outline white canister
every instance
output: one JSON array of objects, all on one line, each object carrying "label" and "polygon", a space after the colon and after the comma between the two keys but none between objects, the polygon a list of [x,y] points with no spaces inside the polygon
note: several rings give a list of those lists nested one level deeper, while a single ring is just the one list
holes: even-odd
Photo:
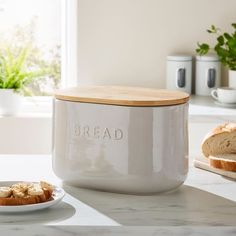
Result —
[{"label": "white canister", "polygon": [[197,56],[196,59],[196,66],[195,87],[195,94],[198,95],[205,96],[209,96],[211,95],[211,91],[218,87],[220,87],[221,81],[221,64],[218,57],[214,55],[209,55],[207,56]]},{"label": "white canister", "polygon": [[140,88],[105,86],[93,86],[68,89],[59,91],[55,94],[54,104],[53,147],[53,172],[66,183],[76,186],[109,191],[128,193],[154,193],[174,189],[182,184],[186,178],[188,170],[188,103],[189,95],[183,92]]},{"label": "white canister", "polygon": [[191,94],[192,88],[192,56],[184,55],[173,55],[171,56],[167,56],[167,60],[166,83],[166,88],[172,90],[178,90]]}]

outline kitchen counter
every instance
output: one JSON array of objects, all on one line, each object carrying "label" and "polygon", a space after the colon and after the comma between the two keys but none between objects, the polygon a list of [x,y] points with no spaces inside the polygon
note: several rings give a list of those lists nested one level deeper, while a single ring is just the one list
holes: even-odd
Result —
[{"label": "kitchen counter", "polygon": [[83,235],[153,235],[161,234],[189,235],[198,235],[202,232],[206,235],[236,235],[236,182],[212,173],[197,169],[192,166],[192,160],[190,160],[190,169],[188,178],[184,185],[177,190],[173,192],[148,196],[140,196],[109,193],[84,189],[63,185],[60,181],[53,173],[51,167],[51,156],[46,156],[0,155],[0,173],[1,181],[20,180],[31,181],[46,180],[56,185],[62,186],[67,193],[63,201],[57,205],[48,209],[27,213],[0,213],[0,235],[15,235],[19,236],[38,235],[67,235],[75,235],[80,232]]}]

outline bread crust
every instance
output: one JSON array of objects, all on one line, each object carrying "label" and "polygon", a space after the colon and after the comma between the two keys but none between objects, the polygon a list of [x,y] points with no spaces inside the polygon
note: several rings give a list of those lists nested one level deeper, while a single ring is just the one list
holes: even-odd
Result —
[{"label": "bread crust", "polygon": [[215,128],[210,132],[206,135],[202,142],[201,146],[202,152],[203,153],[205,157],[209,157],[211,155],[218,154],[220,153],[211,153],[211,152],[207,146],[209,140],[219,135],[226,133],[230,133],[236,131],[236,123],[226,123],[221,125],[220,125]]},{"label": "bread crust", "polygon": [[210,166],[214,167],[215,168],[221,169],[223,170],[236,172],[236,161],[226,160],[218,158],[211,156],[209,156],[209,162]]},{"label": "bread crust", "polygon": [[35,204],[44,202],[49,201],[53,199],[52,196],[52,191],[51,191],[47,189],[43,189],[43,192],[45,192],[41,195],[32,196],[28,196],[24,198],[18,198],[12,197],[4,198],[0,198],[0,205],[3,206],[24,205]]}]

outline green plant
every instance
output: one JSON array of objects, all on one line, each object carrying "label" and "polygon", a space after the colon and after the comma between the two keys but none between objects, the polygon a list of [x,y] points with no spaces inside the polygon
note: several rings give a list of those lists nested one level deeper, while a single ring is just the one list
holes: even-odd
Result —
[{"label": "green plant", "polygon": [[225,32],[221,34],[221,29],[217,28],[213,25],[212,25],[210,29],[207,30],[207,32],[216,36],[216,42],[214,47],[212,48],[206,43],[198,43],[198,47],[195,51],[201,56],[206,54],[212,49],[215,51],[223,65],[227,66],[230,70],[236,70],[236,23],[231,24],[234,30],[234,32],[230,33]]},{"label": "green plant", "polygon": [[52,94],[55,89],[59,88],[61,80],[61,48],[60,43],[56,43],[52,45],[45,45],[38,41],[36,36],[37,30],[37,24],[38,18],[34,16],[27,25],[16,25],[12,30],[1,32],[0,43],[0,54],[6,56],[6,49],[11,48],[11,53],[14,54],[14,59],[18,58],[23,51],[26,50],[26,55],[24,58],[24,70],[31,73],[34,78],[30,79],[28,78],[23,89],[29,91],[23,93],[26,95],[43,96],[47,96]]},{"label": "green plant", "polygon": [[37,69],[31,68],[27,65],[27,57],[29,52],[29,48],[23,48],[19,50],[14,50],[8,47],[5,49],[0,51],[0,89],[13,89],[18,92],[25,95],[32,95],[32,93],[28,86],[33,80],[38,79],[44,75],[45,75],[46,71]]}]

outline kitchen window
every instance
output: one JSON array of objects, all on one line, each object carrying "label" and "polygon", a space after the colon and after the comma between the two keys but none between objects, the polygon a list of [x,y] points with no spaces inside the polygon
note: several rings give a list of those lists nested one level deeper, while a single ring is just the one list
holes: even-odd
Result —
[{"label": "kitchen window", "polygon": [[0,51],[10,47],[12,51],[30,47],[27,63],[48,72],[39,79],[33,81],[30,86],[34,96],[26,98],[25,111],[30,112],[34,110],[38,112],[49,112],[51,109],[51,95],[55,89],[75,85],[77,76],[76,59],[77,23],[77,0],[19,0],[0,0]]},{"label": "kitchen window", "polygon": [[0,46],[2,47],[7,44],[14,47],[23,47],[29,42],[34,49],[34,53],[31,58],[32,64],[40,62],[42,66],[49,66],[51,73],[50,77],[43,78],[42,83],[32,85],[35,96],[31,96],[25,97],[25,101],[20,113],[13,116],[2,116],[0,119],[0,126],[1,132],[0,139],[1,143],[0,152],[7,154],[30,154],[34,153],[41,154],[47,154],[51,152],[52,109],[52,96],[49,96],[55,88],[61,88],[71,86],[75,86],[77,82],[77,31],[78,4],[78,0],[0,0]]},{"label": "kitchen window", "polygon": [[49,96],[55,88],[59,88],[61,84],[61,0],[2,0],[0,2],[0,30],[1,34],[0,43],[0,49],[4,52],[9,49],[13,55],[27,48],[27,56],[25,60],[25,65],[32,68],[36,68],[46,72],[39,79],[31,81],[30,88],[35,96]]}]

